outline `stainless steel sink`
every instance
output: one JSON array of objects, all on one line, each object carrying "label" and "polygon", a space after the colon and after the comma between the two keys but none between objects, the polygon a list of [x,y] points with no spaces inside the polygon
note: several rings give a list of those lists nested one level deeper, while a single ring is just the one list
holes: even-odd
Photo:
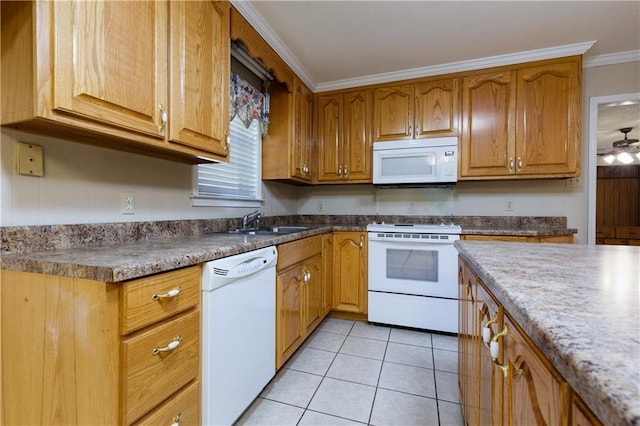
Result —
[{"label": "stainless steel sink", "polygon": [[229,230],[228,233],[234,234],[257,235],[270,235],[285,234],[304,231],[310,229],[310,227],[304,226],[272,226],[274,227],[260,228],[249,228],[243,229],[239,228],[237,229]]}]

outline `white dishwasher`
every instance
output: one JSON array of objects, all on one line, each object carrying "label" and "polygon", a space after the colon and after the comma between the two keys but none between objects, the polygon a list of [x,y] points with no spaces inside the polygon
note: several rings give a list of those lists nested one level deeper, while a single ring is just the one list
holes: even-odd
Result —
[{"label": "white dishwasher", "polygon": [[274,246],[261,249],[204,263],[202,288],[202,424],[207,425],[232,425],[275,374],[275,267],[278,253]]}]

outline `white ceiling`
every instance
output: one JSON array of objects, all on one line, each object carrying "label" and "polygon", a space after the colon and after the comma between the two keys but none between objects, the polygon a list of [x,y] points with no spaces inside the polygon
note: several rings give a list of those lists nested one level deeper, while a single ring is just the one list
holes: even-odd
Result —
[{"label": "white ceiling", "polygon": [[[640,1],[311,1],[231,0],[233,4],[312,90],[322,91],[491,66],[583,53],[585,66],[592,65],[640,60]],[[608,143],[605,139],[616,140],[619,127],[635,127],[629,137],[638,137],[640,130],[640,117],[620,112],[617,116],[625,120],[607,121],[612,128],[602,141],[603,147]],[[635,119],[634,123],[626,124],[629,119]]]}]

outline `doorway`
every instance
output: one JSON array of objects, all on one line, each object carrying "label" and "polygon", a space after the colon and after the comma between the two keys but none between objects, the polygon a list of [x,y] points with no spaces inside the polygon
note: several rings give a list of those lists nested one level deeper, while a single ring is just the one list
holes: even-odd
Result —
[{"label": "doorway", "polygon": [[[597,160],[598,138],[598,110],[601,105],[609,104],[613,106],[631,102],[640,103],[640,92],[614,95],[594,97],[590,98],[590,116],[588,154],[588,192],[587,196],[588,200],[587,235],[587,244],[596,244],[596,206],[597,184]],[[626,123],[623,127],[628,127]]]}]

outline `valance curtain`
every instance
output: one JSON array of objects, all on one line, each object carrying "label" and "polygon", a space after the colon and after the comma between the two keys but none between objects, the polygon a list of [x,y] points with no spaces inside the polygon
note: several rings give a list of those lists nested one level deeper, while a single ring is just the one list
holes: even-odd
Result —
[{"label": "valance curtain", "polygon": [[230,122],[237,114],[247,129],[253,120],[258,120],[260,124],[263,136],[268,133],[269,115],[269,97],[268,92],[264,94],[236,74],[232,74],[230,89]]}]

